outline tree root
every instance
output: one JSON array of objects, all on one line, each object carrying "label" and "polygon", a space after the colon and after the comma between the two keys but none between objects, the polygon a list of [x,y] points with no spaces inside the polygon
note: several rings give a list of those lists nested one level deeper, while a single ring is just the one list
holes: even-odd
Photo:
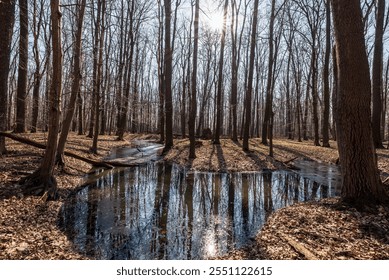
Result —
[{"label": "tree root", "polygon": [[55,200],[58,198],[57,187],[57,182],[54,176],[45,176],[41,175],[41,170],[39,169],[34,172],[34,173],[23,178],[19,182],[23,190],[23,194],[26,195],[41,196],[44,201],[49,200]]}]

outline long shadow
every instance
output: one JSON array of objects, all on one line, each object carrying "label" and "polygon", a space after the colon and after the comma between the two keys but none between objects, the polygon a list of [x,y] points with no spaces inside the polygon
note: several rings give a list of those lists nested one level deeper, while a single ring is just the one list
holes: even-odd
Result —
[{"label": "long shadow", "polygon": [[311,160],[314,161],[314,159],[312,158],[307,156],[307,155],[287,147],[279,145],[274,145],[274,149],[275,148],[294,154],[296,156],[300,157],[307,160]]},{"label": "long shadow", "polygon": [[385,158],[389,158],[389,155],[382,153],[377,152],[377,154],[376,152],[377,156]]},{"label": "long shadow", "polygon": [[[243,146],[238,141],[234,141],[235,144],[241,149],[245,152],[246,156],[253,160],[256,165],[259,168],[257,169],[263,168],[264,161],[259,158],[259,156],[252,151],[251,150],[247,151],[243,150]],[[268,158],[266,155],[260,152],[258,152],[267,157]]]},{"label": "long shadow", "polygon": [[217,153],[218,163],[219,161],[220,172],[227,172],[227,166],[225,160],[224,154],[220,144],[218,144],[217,146],[216,144]]}]

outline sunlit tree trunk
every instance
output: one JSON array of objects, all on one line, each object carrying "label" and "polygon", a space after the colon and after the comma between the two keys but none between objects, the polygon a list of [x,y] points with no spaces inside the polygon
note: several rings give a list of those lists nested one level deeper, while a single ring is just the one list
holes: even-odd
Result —
[{"label": "sunlit tree trunk", "polygon": [[60,0],[52,0],[50,3],[51,10],[52,38],[52,51],[53,55],[52,64],[53,72],[51,86],[49,94],[49,130],[47,140],[47,147],[45,151],[44,157],[40,166],[34,173],[21,180],[21,183],[24,184],[26,194],[41,195],[47,192],[47,196],[50,200],[56,198],[57,190],[57,184],[54,176],[55,160],[61,111],[60,110],[60,102],[62,87],[62,57],[61,34],[61,21]]},{"label": "sunlit tree trunk", "polygon": [[79,8],[77,10],[77,28],[75,38],[76,38],[74,47],[73,64],[72,83],[71,90],[71,94],[66,113],[65,117],[62,124],[62,128],[58,144],[57,155],[57,162],[61,165],[65,165],[64,158],[64,152],[66,141],[75,110],[77,98],[80,93],[80,85],[82,76],[80,62],[81,64],[82,39],[82,35],[84,16],[85,10],[86,0],[81,0],[83,1],[78,1]]},{"label": "sunlit tree trunk", "polygon": [[387,199],[383,186],[380,180],[373,140],[370,120],[371,106],[371,95],[369,67],[365,46],[360,0],[332,0],[335,34],[337,51],[338,89],[337,106],[342,109],[337,112],[337,119],[338,147],[343,181],[341,195],[343,200],[358,206],[363,206],[370,203],[375,204]]}]

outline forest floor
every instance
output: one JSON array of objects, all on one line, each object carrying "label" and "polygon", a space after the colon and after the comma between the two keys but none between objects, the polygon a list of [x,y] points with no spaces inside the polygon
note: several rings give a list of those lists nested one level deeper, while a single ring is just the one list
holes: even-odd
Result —
[{"label": "forest floor", "polygon": [[[279,210],[272,214],[264,227],[249,247],[233,251],[222,259],[389,259],[389,208],[379,207],[370,211],[360,212],[346,205],[340,204],[336,197],[318,202],[301,203]],[[33,172],[39,164],[44,151],[6,138],[8,154],[0,157],[0,259],[89,259],[76,250],[63,231],[58,228],[58,213],[67,196],[76,190],[91,166],[81,161],[66,156],[66,169],[56,171],[60,197],[58,201],[44,201],[39,197],[24,197],[18,182],[23,177]],[[259,171],[265,169],[274,169],[288,168],[294,158],[303,158],[325,162],[335,163],[338,157],[335,141],[331,143],[331,148],[316,147],[310,142],[301,142],[286,140],[274,140],[274,158],[267,157],[268,147],[261,144],[259,139],[250,140],[250,152],[244,153],[240,144],[223,138],[220,145],[214,145],[208,140],[199,141],[196,150],[197,159],[188,161],[188,140],[176,139],[172,150],[165,156],[165,160],[178,163],[194,170],[211,171]],[[71,133],[67,145],[67,150],[95,160],[103,159],[113,147],[130,146],[133,139],[159,139],[150,135],[128,135],[124,141],[116,141],[116,136],[99,136],[99,155],[89,154],[93,139]],[[383,180],[389,176],[389,150],[378,150],[378,162]],[[42,133],[22,135],[43,144],[47,135]]]}]

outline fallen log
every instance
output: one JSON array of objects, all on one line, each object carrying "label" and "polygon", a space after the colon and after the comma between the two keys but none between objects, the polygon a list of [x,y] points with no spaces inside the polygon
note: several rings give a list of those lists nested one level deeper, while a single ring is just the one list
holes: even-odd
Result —
[{"label": "fallen log", "polygon": [[303,255],[307,260],[317,260],[320,259],[302,244],[294,240],[285,234],[281,233],[279,233],[279,236],[293,248],[299,253]]},{"label": "fallen log", "polygon": [[[85,162],[90,164],[95,167],[101,167],[111,169],[115,167],[131,167],[139,165],[137,164],[131,163],[129,164],[120,162],[108,161],[99,161],[84,157],[69,151],[64,150],[65,155]],[[0,136],[6,137],[21,143],[29,145],[38,148],[42,149],[46,149],[46,145],[24,137],[10,133],[4,132],[0,132]]]}]

